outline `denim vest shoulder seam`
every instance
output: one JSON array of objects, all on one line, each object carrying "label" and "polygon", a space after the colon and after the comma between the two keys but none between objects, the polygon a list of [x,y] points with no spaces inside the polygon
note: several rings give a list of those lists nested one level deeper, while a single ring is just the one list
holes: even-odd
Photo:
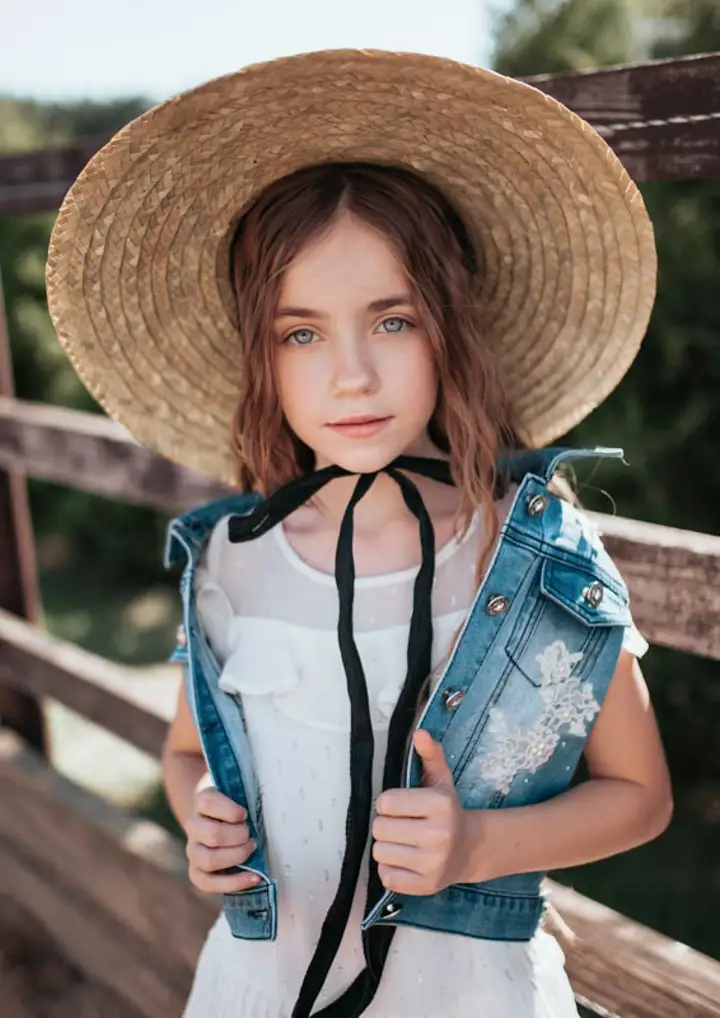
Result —
[{"label": "denim vest shoulder seam", "polygon": [[255,493],[234,493],[195,508],[170,520],[167,526],[163,561],[166,569],[170,567],[178,561],[179,556],[174,553],[173,541],[182,535],[186,538],[183,543],[186,554],[196,557],[201,553],[214,526],[223,516],[242,512],[260,501],[260,496]]}]

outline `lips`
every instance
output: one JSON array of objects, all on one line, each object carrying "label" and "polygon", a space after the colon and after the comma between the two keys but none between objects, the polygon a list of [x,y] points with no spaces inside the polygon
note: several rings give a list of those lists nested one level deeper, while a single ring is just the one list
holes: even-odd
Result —
[{"label": "lips", "polygon": [[381,417],[370,415],[357,415],[339,420],[328,425],[335,432],[349,438],[364,438],[375,434],[385,427],[393,419],[389,417]]},{"label": "lips", "polygon": [[369,415],[360,415],[350,416],[331,423],[331,427],[339,427],[363,424],[374,423],[386,420],[389,418],[376,415]]}]

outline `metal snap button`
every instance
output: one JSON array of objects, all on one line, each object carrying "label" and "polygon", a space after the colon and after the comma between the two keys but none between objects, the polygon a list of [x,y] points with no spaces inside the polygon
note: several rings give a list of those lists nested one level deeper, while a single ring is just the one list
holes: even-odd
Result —
[{"label": "metal snap button", "polygon": [[546,509],[548,505],[548,499],[546,495],[538,494],[528,499],[527,504],[527,508],[528,514],[532,517],[540,516]]},{"label": "metal snap button", "polygon": [[602,584],[598,581],[595,581],[583,591],[584,598],[588,603],[594,607],[599,606],[603,599],[604,595],[604,589]]},{"label": "metal snap button", "polygon": [[461,690],[446,690],[443,694],[443,698],[446,709],[453,710],[458,707],[463,700],[465,693]]},{"label": "metal snap button", "polygon": [[177,627],[176,632],[176,642],[178,646],[183,647],[187,646],[187,635],[184,627],[182,624]]},{"label": "metal snap button", "polygon": [[503,595],[492,595],[488,600],[486,607],[487,614],[493,616],[498,616],[504,614],[508,609],[510,605],[509,599]]},{"label": "metal snap button", "polygon": [[402,906],[396,903],[392,902],[386,905],[383,910],[383,918],[393,918],[397,915],[402,911]]}]

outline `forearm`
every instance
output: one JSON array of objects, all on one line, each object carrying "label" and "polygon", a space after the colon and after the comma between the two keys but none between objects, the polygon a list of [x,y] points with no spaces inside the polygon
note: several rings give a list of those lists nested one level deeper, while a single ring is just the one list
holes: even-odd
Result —
[{"label": "forearm", "polygon": [[467,882],[477,882],[510,874],[567,868],[615,855],[651,840],[667,828],[673,806],[668,795],[652,794],[647,788],[634,782],[611,778],[595,778],[573,788],[546,802],[517,808],[467,811]]},{"label": "forearm", "polygon": [[170,807],[182,828],[186,831],[186,822],[193,810],[195,792],[201,784],[209,784],[210,780],[204,759],[200,754],[176,751],[165,746],[162,757],[162,770],[163,782]]}]

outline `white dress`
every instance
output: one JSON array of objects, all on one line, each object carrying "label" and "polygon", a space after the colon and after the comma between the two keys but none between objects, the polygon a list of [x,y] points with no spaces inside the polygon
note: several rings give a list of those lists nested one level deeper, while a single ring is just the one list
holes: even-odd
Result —
[{"label": "white dress", "polygon": [[[254,542],[230,544],[226,518],[218,522],[197,575],[198,608],[212,644],[223,664],[220,687],[242,698],[254,762],[262,794],[270,870],[278,885],[278,934],[275,942],[234,939],[222,914],[211,929],[200,956],[184,1018],[288,1018],[338,883],[345,842],[345,822],[349,791],[349,699],[337,642],[337,595],[334,578],[306,564],[292,548],[281,525]],[[540,928],[530,942],[497,942],[400,926],[395,935],[378,991],[364,1015],[373,1018],[578,1018],[560,947],[551,935]],[[416,569],[356,579],[354,632],[367,680],[375,740],[374,796],[379,795],[389,720],[405,676],[407,639]],[[472,600],[481,526],[476,520],[463,541],[452,540],[437,553],[433,602],[434,632],[433,665],[437,669]],[[364,967],[360,927],[365,901],[368,847],[348,926],[314,1011],[336,999]],[[631,629],[625,644],[640,655],[646,645],[637,630]],[[497,507],[506,513],[513,492]]]}]

